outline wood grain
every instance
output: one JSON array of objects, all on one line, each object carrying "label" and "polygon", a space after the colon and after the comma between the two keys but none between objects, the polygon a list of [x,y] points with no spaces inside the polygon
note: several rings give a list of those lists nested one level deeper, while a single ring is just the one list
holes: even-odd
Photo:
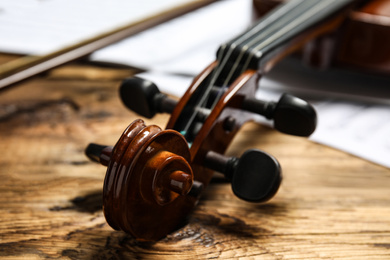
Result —
[{"label": "wood grain", "polygon": [[[0,148],[2,152],[0,160],[0,257],[4,259],[250,259],[390,259],[390,170],[367,162],[339,151],[300,138],[283,135],[265,127],[252,124],[246,125],[235,139],[228,151],[229,155],[240,155],[246,148],[255,147],[271,153],[278,158],[283,168],[284,180],[276,197],[268,203],[260,205],[243,202],[233,196],[229,184],[223,181],[215,181],[208,187],[195,211],[188,219],[188,224],[157,243],[142,243],[121,232],[112,230],[106,223],[101,210],[101,195],[105,169],[101,166],[88,161],[83,152],[89,142],[113,145],[126,126],[139,116],[125,109],[118,98],[117,90],[120,79],[135,72],[128,69],[115,69],[73,64],[55,70],[46,75],[32,79],[13,89],[0,93]],[[145,123],[164,126],[168,120],[168,115],[159,115]]]}]

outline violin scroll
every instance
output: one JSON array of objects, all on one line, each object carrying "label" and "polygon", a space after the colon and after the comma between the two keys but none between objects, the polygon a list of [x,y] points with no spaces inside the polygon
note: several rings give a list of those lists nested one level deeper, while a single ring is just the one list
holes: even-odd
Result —
[{"label": "violin scroll", "polygon": [[202,187],[201,183],[194,181],[193,173],[189,163],[190,155],[188,146],[184,138],[174,130],[162,130],[156,126],[146,126],[142,120],[136,120],[125,130],[114,147],[94,144],[90,144],[86,150],[87,156],[92,160],[108,166],[103,188],[103,209],[106,220],[111,227],[117,230],[122,230],[141,240],[158,240],[174,230],[183,222],[198,200]]}]

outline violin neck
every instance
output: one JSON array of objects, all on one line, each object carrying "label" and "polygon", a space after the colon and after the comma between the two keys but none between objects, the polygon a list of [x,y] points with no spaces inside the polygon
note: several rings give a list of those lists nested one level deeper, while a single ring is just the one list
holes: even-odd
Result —
[{"label": "violin neck", "polygon": [[262,18],[248,30],[220,47],[217,54],[217,59],[220,65],[226,67],[229,72],[232,68],[237,70],[236,74],[240,74],[248,68],[259,70],[270,58],[275,51],[279,51],[288,44],[295,38],[314,26],[338,13],[345,8],[357,1],[353,0],[289,0],[272,11]]},{"label": "violin neck", "polygon": [[[273,63],[280,58],[285,56],[302,46],[306,42],[324,32],[321,25],[330,23],[329,19],[338,21],[343,19],[334,19],[342,16],[338,15],[351,5],[366,0],[289,0],[262,18],[247,31],[220,47],[218,51],[216,64],[196,90],[187,104],[186,111],[177,120],[173,128],[185,135],[188,142],[192,143],[203,125],[204,118],[208,118],[217,106],[225,101],[220,101],[231,85],[237,78],[249,69],[259,71],[263,73],[270,69]],[[338,25],[332,22],[331,30]],[[237,85],[233,85],[233,89],[237,89]],[[219,113],[218,109],[213,115]],[[207,113],[200,113],[207,110]]]}]

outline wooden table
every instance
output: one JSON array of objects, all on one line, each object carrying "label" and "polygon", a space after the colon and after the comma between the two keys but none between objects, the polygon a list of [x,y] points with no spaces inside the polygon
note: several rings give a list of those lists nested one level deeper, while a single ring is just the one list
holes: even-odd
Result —
[{"label": "wooden table", "polygon": [[[234,197],[228,183],[214,182],[207,189],[187,225],[157,243],[138,242],[122,232],[114,231],[106,224],[101,208],[101,195],[105,168],[87,160],[83,150],[90,141],[113,145],[126,126],[139,117],[123,107],[116,91],[121,79],[134,73],[131,69],[105,68],[78,63],[74,63],[59,68],[0,94],[0,166],[0,256],[6,259],[37,259],[48,258],[59,259],[197,259],[213,258],[274,259],[390,259],[390,170],[325,146],[301,138],[284,135],[264,126],[246,125],[229,149],[228,154],[239,156],[246,148],[255,147],[269,152],[278,158],[283,168],[284,180],[276,197],[269,202],[261,205],[244,202]],[[164,127],[169,115],[159,115],[151,120],[146,120],[146,124],[157,124]],[[2,62],[10,58],[6,55]]]}]

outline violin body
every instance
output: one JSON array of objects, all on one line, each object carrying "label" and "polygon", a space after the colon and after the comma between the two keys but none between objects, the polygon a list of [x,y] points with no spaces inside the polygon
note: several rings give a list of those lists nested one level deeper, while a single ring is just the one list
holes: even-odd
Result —
[{"label": "violin body", "polygon": [[144,117],[151,118],[157,113],[170,113],[171,116],[164,131],[156,126],[145,126],[141,120],[134,121],[124,132],[114,147],[91,144],[86,148],[86,153],[89,158],[108,167],[103,190],[103,209],[107,222],[115,229],[125,231],[138,239],[151,241],[161,239],[185,222],[186,217],[197,204],[203,191],[211,180],[215,171],[222,173],[231,184],[233,193],[242,200],[257,203],[265,202],[275,195],[282,181],[282,173],[280,163],[271,155],[258,149],[250,149],[244,152],[240,158],[224,156],[225,151],[242,125],[249,121],[257,122],[261,116],[273,121],[275,129],[283,133],[304,137],[310,136],[315,130],[317,119],[314,108],[303,100],[285,93],[278,101],[266,101],[255,98],[258,82],[278,61],[296,51],[303,50],[309,61],[321,64],[331,56],[336,55],[337,48],[333,48],[331,54],[319,55],[311,45],[326,46],[320,41],[346,27],[346,20],[350,15],[352,8],[359,7],[363,1],[353,0],[292,0],[282,3],[278,1],[255,1],[262,4],[260,12],[265,12],[264,7],[275,7],[245,32],[226,43],[222,44],[216,55],[216,60],[197,76],[179,101],[174,100],[159,91],[156,85],[149,81],[138,78],[125,79],[120,86],[120,97],[125,106]]},{"label": "violin body", "polygon": [[[322,69],[327,69],[331,67],[340,67],[372,73],[379,74],[390,74],[390,1],[384,0],[373,0],[366,1],[359,7],[349,11],[341,25],[309,42],[302,47],[301,52],[303,61],[310,66]],[[273,9],[287,0],[253,0],[257,16],[262,16]]]}]

